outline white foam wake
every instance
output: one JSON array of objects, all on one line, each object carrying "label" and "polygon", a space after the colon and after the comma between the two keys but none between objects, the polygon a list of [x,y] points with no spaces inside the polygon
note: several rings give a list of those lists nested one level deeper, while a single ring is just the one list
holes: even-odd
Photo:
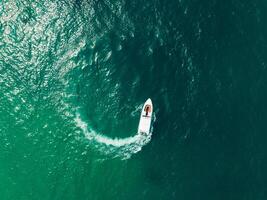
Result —
[{"label": "white foam wake", "polygon": [[82,130],[85,136],[89,141],[93,142],[97,150],[98,150],[105,155],[112,157],[110,158],[119,157],[123,159],[127,159],[131,157],[131,155],[132,155],[140,151],[141,151],[142,147],[148,143],[149,143],[151,139],[152,131],[147,135],[143,135],[137,134],[135,136],[124,138],[112,138],[108,137],[96,132],[88,126],[88,124],[84,121],[82,119],[79,113],[77,111],[75,121],[76,122],[76,126]]}]

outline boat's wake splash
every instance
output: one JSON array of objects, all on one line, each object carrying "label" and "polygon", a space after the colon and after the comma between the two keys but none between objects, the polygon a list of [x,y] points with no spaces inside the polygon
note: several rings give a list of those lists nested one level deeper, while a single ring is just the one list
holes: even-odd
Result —
[{"label": "boat's wake splash", "polygon": [[82,120],[81,116],[77,111],[75,119],[76,126],[82,130],[85,136],[89,141],[90,142],[94,143],[94,148],[102,154],[109,157],[114,158],[118,157],[122,159],[128,159],[134,154],[140,151],[141,151],[142,147],[146,145],[146,144],[150,142],[152,134],[152,128],[151,131],[148,135],[144,135],[136,134],[135,136],[119,139],[121,138],[111,138],[98,133],[91,128],[90,128],[86,122]]}]

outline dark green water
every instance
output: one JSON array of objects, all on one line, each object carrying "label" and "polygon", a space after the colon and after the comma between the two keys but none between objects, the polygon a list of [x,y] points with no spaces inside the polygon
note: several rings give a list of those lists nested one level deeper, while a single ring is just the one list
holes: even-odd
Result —
[{"label": "dark green water", "polygon": [[[0,0],[0,192],[2,200],[48,200],[52,199],[77,200],[137,199],[230,200],[267,200],[267,155],[266,151],[267,139],[267,103],[267,2],[262,0],[249,1],[233,0],[224,1],[214,0],[205,1],[191,0],[135,0],[129,1],[110,0],[92,1],[86,0],[40,1]],[[155,112],[152,135],[140,138],[136,135],[140,111],[143,103],[148,97],[152,98]]]}]

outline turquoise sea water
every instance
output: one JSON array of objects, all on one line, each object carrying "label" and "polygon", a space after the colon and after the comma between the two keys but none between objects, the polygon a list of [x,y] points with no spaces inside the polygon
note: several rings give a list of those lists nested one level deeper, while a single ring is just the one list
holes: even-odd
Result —
[{"label": "turquoise sea water", "polygon": [[[70,200],[142,199],[225,200],[263,200],[267,198],[266,121],[267,81],[267,3],[262,0],[249,1],[233,0],[226,1],[212,0],[208,1],[188,0],[131,0],[104,0],[98,1],[80,0],[42,1],[0,0],[0,199],[7,200],[61,199]],[[153,101],[155,110],[152,134],[142,138],[136,135],[141,106],[149,96]]]}]

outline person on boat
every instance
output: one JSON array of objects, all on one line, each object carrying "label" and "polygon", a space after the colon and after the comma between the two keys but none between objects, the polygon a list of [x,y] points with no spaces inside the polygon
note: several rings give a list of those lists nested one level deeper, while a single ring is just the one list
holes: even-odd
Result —
[{"label": "person on boat", "polygon": [[146,116],[148,116],[148,112],[150,111],[150,107],[148,106],[145,107]]}]

